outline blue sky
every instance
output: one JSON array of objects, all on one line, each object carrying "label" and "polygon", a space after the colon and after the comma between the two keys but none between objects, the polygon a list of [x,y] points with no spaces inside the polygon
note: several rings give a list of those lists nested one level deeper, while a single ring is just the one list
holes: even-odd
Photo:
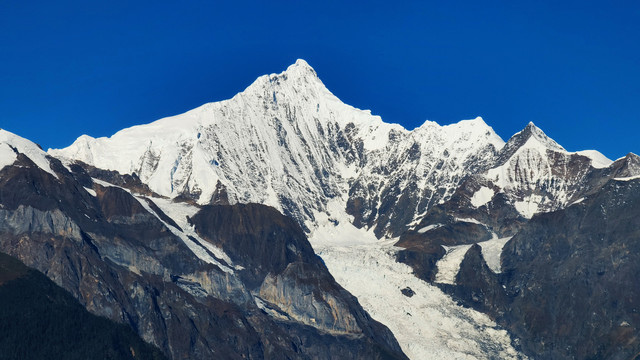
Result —
[{"label": "blue sky", "polygon": [[598,149],[613,160],[629,152],[640,153],[640,1],[433,1],[408,2],[370,1],[363,2],[224,1],[26,1],[0,1],[0,126],[41,144],[45,148],[66,146],[81,134],[108,136],[122,128],[181,113],[202,104],[231,97],[263,74],[279,72],[299,58],[307,60],[330,90],[347,103],[382,116],[383,120],[414,128],[428,119],[444,124],[481,115],[505,140],[532,121],[569,150]]}]

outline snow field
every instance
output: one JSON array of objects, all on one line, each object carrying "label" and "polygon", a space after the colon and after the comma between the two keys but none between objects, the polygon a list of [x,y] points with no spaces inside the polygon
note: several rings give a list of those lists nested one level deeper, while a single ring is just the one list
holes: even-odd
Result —
[{"label": "snow field", "polygon": [[443,258],[436,263],[437,270],[435,282],[454,285],[455,283],[455,278],[459,271],[462,260],[469,249],[473,245],[460,245],[456,246],[444,246],[446,253]]},{"label": "snow field", "polygon": [[[356,296],[363,307],[373,318],[387,326],[394,334],[400,345],[409,358],[418,360],[439,359],[520,359],[525,358],[511,346],[511,339],[508,333],[500,328],[485,315],[476,311],[459,306],[448,296],[439,289],[415,277],[410,267],[395,261],[395,253],[400,249],[393,246],[396,239],[386,240],[377,240],[372,232],[354,228],[350,223],[332,231],[330,224],[324,223],[309,239],[316,252],[323,260],[331,273],[339,284]],[[400,291],[407,287],[411,288],[415,294],[411,297],[404,296]]]},{"label": "snow field", "polygon": [[57,178],[57,175],[51,168],[45,152],[39,148],[36,144],[26,139],[5,130],[0,129],[0,169],[12,164],[17,160],[17,156],[11,147],[15,148],[19,152],[24,154],[36,164],[40,168]]}]

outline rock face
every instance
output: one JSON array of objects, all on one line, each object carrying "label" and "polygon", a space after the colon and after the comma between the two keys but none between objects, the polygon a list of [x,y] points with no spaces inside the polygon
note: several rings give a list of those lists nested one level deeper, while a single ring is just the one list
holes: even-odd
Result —
[{"label": "rock face", "polygon": [[238,273],[260,302],[299,322],[312,326],[330,334],[367,336],[383,343],[393,343],[393,335],[385,328],[372,320],[360,307],[356,299],[339,286],[328,272],[322,261],[314,252],[301,229],[293,220],[282,215],[274,209],[256,204],[247,205],[207,206],[197,213],[191,220],[202,237],[223,249],[234,263],[244,267]]},{"label": "rock face", "polygon": [[120,359],[166,359],[159,350],[143,342],[131,328],[91,314],[77,302],[73,296],[55,284],[40,272],[28,268],[18,260],[7,255],[0,253],[0,337],[0,353],[3,359],[81,359],[99,358]]},{"label": "rock face", "polygon": [[[355,298],[337,285],[322,263],[314,254],[300,227],[271,208],[261,205],[218,206],[201,210],[189,204],[174,205],[180,209],[188,208],[197,213],[190,228],[185,218],[172,218],[154,202],[161,203],[164,209],[173,209],[171,200],[148,197],[94,178],[81,166],[63,166],[57,159],[47,158],[51,173],[25,155],[23,147],[14,147],[15,161],[0,170],[0,249],[40,271],[70,293],[90,312],[129,326],[144,339],[172,358],[318,358],[406,358],[388,329],[371,319],[362,309]],[[261,249],[250,257],[243,257],[242,249]],[[236,243],[229,240],[242,235],[244,240]],[[205,234],[211,243],[198,237],[197,233]],[[140,189],[139,183],[133,181],[132,190]],[[118,177],[110,172],[105,179]]]},{"label": "rock face", "polygon": [[640,180],[620,181],[612,180],[605,185],[602,190],[588,197],[580,203],[559,211],[535,216],[505,247],[502,257],[504,275],[503,282],[510,300],[509,309],[505,316],[505,323],[517,333],[526,334],[526,347],[545,358],[597,358],[620,359],[634,358],[640,350],[640,317],[637,312],[640,307],[640,286],[637,281],[637,275],[640,270],[639,248],[640,228]]},{"label": "rock face", "polygon": [[503,248],[501,258],[501,273],[497,274],[486,265],[480,245],[473,245],[466,253],[460,265],[454,285],[441,284],[442,288],[463,304],[489,314],[521,340],[522,350],[538,358],[547,359],[622,359],[635,358],[640,350],[639,334],[640,318],[637,314],[640,303],[640,289],[635,278],[638,272],[640,227],[638,220],[640,205],[640,179],[635,177],[611,180],[580,202],[561,210],[535,215]]},{"label": "rock face", "polygon": [[435,280],[436,264],[445,254],[441,247],[479,243],[493,239],[500,239],[513,236],[525,225],[534,214],[562,209],[601,189],[611,178],[640,175],[636,156],[632,154],[611,163],[593,156],[589,157],[581,153],[569,153],[530,122],[525,129],[511,138],[484,171],[466,177],[448,200],[432,207],[412,229],[403,233],[397,245],[407,249],[399,253],[398,260],[413,266],[418,276],[428,281]]}]

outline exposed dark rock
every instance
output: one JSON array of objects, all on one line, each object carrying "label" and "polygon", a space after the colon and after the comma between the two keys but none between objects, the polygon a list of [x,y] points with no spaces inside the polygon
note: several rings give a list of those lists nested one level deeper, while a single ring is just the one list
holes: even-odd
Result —
[{"label": "exposed dark rock", "polygon": [[215,190],[213,194],[211,199],[210,204],[215,205],[228,205],[230,204],[226,187],[218,180],[216,184]]},{"label": "exposed dark rock", "polygon": [[[442,245],[448,246],[466,244],[472,244],[491,239],[492,235],[486,226],[471,222],[459,221],[435,208],[427,219],[422,221],[417,230],[409,231],[403,234],[395,245],[405,249],[400,251],[396,255],[397,260],[412,267],[416,276],[431,283],[435,278],[437,261],[445,255],[445,251]],[[432,228],[425,231],[420,231],[430,224]]]},{"label": "exposed dark rock", "polygon": [[407,243],[398,245],[406,248],[397,253],[396,258],[398,262],[404,263],[412,267],[414,275],[421,279],[430,282],[435,281],[435,275],[437,271],[436,266],[437,261],[443,257],[446,252],[444,248],[437,244],[417,242],[411,244]]},{"label": "exposed dark rock", "polygon": [[252,291],[283,313],[301,323],[313,326],[338,336],[356,336],[360,338],[351,345],[361,347],[365,343],[380,343],[387,356],[402,357],[401,352],[392,335],[385,327],[371,319],[360,307],[356,299],[337,284],[324,265],[322,261],[313,251],[305,236],[304,231],[291,219],[282,215],[273,208],[256,204],[240,204],[232,206],[205,206],[191,220],[200,235],[223,249],[230,257],[233,262],[245,268],[239,274]]},{"label": "exposed dark rock", "polygon": [[409,297],[411,297],[415,295],[415,293],[410,287],[406,287],[406,288],[401,289],[401,293],[406,296]]},{"label": "exposed dark rock", "polygon": [[0,359],[95,359],[99,358],[118,359],[165,359],[164,355],[157,349],[146,343],[129,327],[91,314],[77,302],[71,294],[56,285],[40,272],[28,268],[18,260],[0,252],[0,325]]},{"label": "exposed dark rock", "polygon": [[205,206],[190,220],[195,226],[200,235],[223,249],[235,263],[242,265],[245,269],[242,273],[244,279],[250,287],[258,287],[269,273],[278,274],[284,271],[289,263],[299,261],[317,264],[321,260],[315,255],[302,230],[294,221],[272,208],[257,204],[239,204],[233,205]]},{"label": "exposed dark rock", "polygon": [[479,311],[491,314],[494,318],[502,316],[508,303],[506,292],[499,280],[499,278],[487,265],[482,255],[480,245],[474,244],[466,253],[461,263],[460,268],[455,280],[456,285],[438,284],[441,288],[466,305],[471,307]]},{"label": "exposed dark rock", "polygon": [[[0,169],[0,250],[8,253],[45,274],[58,285],[70,292],[90,312],[129,326],[143,338],[172,358],[276,359],[285,358],[327,359],[332,358],[406,359],[393,336],[385,327],[372,320],[349,293],[338,286],[312,250],[301,229],[273,209],[249,207],[250,211],[229,206],[223,208],[234,216],[217,215],[235,225],[209,229],[229,245],[224,248],[246,269],[236,273],[226,273],[217,266],[201,260],[163,224],[180,228],[152,202],[146,202],[156,215],[149,213],[139,200],[123,189],[96,183],[80,168],[72,166],[70,172],[59,163],[51,165],[58,177],[43,171],[20,153],[17,164]],[[258,308],[253,296],[261,296],[290,315],[289,319],[279,319]],[[255,259],[241,257],[241,251],[254,251]],[[237,234],[242,238],[236,245],[232,241]],[[256,279],[250,287],[243,280]],[[117,174],[109,173],[113,180]]]},{"label": "exposed dark rock", "polygon": [[83,173],[89,176],[130,190],[136,193],[150,196],[161,197],[160,195],[156,194],[145,184],[139,178],[136,173],[130,174],[121,174],[116,171],[100,169],[80,161],[76,161],[70,167],[74,174]]},{"label": "exposed dark rock", "polygon": [[524,349],[545,358],[600,358],[617,359],[634,358],[640,351],[640,284],[636,281],[640,267],[640,180],[626,182],[610,181],[601,191],[578,204],[561,211],[535,216],[505,247],[502,258],[506,289],[513,299],[505,321],[513,331],[524,339]]},{"label": "exposed dark rock", "polygon": [[477,246],[473,246],[464,258],[454,286],[440,286],[465,305],[488,313],[520,339],[523,352],[540,359],[635,359],[640,351],[640,286],[636,280],[640,269],[640,181],[613,181],[606,183],[600,190],[579,203],[554,212],[536,215],[505,245],[502,255],[502,273],[498,277],[488,269]]}]

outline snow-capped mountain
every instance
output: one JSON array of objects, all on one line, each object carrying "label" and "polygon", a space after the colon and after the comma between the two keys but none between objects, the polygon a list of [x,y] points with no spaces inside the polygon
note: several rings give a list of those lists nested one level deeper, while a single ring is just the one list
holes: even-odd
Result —
[{"label": "snow-capped mountain", "polygon": [[[301,229],[293,222],[269,208],[255,204],[205,207],[170,200],[152,192],[136,177],[73,163],[65,165],[42,151],[34,143],[3,131],[0,146],[11,150],[2,156],[0,174],[0,249],[48,275],[55,282],[70,292],[91,312],[131,325],[143,339],[155,345],[170,357],[280,358],[283,354],[292,358],[404,358],[403,352],[414,358],[434,357],[461,358],[493,358],[492,354],[515,359],[525,358],[511,344],[511,336],[488,317],[473,310],[460,308],[440,290],[413,277],[410,267],[396,263],[393,254],[398,250],[388,241],[380,248],[374,235],[345,222],[336,226],[328,222],[315,231],[313,240],[324,261],[315,256]],[[339,280],[361,297],[365,310],[391,325],[393,334],[366,314],[355,299],[340,287],[326,271],[325,261]],[[362,293],[364,281],[377,281],[382,287],[371,293]],[[406,303],[392,313],[388,311],[389,302]],[[412,287],[411,301],[400,289]],[[438,327],[421,319],[425,315],[438,323]],[[233,334],[233,339],[221,335],[220,331]],[[221,316],[215,308],[227,309]],[[330,232],[339,232],[338,240]],[[192,340],[183,341],[186,333]]]},{"label": "snow-capped mountain", "polygon": [[155,192],[167,196],[185,195],[205,204],[223,201],[244,203],[255,202],[273,206],[309,229],[315,228],[315,216],[326,212],[330,218],[347,222],[346,209],[357,226],[375,227],[378,236],[387,232],[399,234],[405,226],[438,202],[448,198],[466,174],[485,168],[504,143],[481,118],[447,126],[429,122],[410,132],[398,125],[384,123],[381,118],[343,103],[328,90],[305,61],[299,60],[282,73],[262,76],[245,90],[229,100],[207,104],[183,114],[123,130],[108,138],[81,137],[68,148],[48,151],[55,156],[82,161],[95,167],[117,171],[123,174],[135,174]]},{"label": "snow-capped mountain", "polygon": [[[613,324],[604,316],[587,320],[583,293],[571,305],[576,317],[565,327],[554,319],[563,318],[560,303],[550,302],[544,322],[530,320],[541,316],[527,294],[577,297],[576,293],[555,291],[541,284],[550,276],[546,269],[563,269],[554,280],[564,284],[581,283],[580,292],[616,293],[616,267],[632,274],[638,261],[625,249],[633,247],[637,226],[631,221],[624,225],[606,216],[596,222],[605,229],[621,227],[619,231],[601,233],[601,239],[612,239],[613,251],[595,238],[580,240],[593,228],[564,221],[598,217],[600,212],[617,214],[640,204],[632,194],[640,174],[640,157],[630,154],[613,162],[595,150],[568,152],[532,123],[505,142],[480,118],[443,126],[428,121],[412,131],[340,102],[325,86],[305,60],[299,60],[282,73],[263,76],[230,100],[207,104],[183,114],[122,130],[108,138],[79,137],[70,147],[43,152],[35,145],[8,132],[0,132],[0,228],[7,239],[0,249],[41,270],[72,293],[91,311],[131,324],[141,336],[172,356],[236,355],[252,358],[272,358],[280,350],[292,357],[356,356],[404,358],[553,358],[629,354],[640,351],[640,321],[632,312],[639,299],[633,289],[628,308],[609,303],[603,312],[623,325]],[[232,327],[240,336],[233,346],[216,353],[219,327],[208,327],[208,320]],[[602,263],[596,275],[568,259],[587,261],[589,254],[612,255],[612,264]],[[233,309],[231,317],[221,319],[206,303]],[[179,319],[190,319],[190,341],[183,341]],[[590,341],[590,332],[566,333],[562,329],[598,329],[598,341]],[[162,311],[186,300],[192,310]],[[618,348],[602,350],[608,338],[614,338]],[[88,298],[86,288],[99,293],[97,302]],[[119,275],[105,280],[97,274],[110,271]],[[19,241],[25,232],[38,241]],[[160,311],[147,305],[160,300]],[[620,196],[613,203],[602,198]]]},{"label": "snow-capped mountain", "polygon": [[516,208],[527,219],[537,212],[553,210],[567,205],[574,193],[571,189],[587,169],[606,167],[611,162],[596,151],[569,153],[531,123],[506,143],[479,117],[443,127],[430,121],[411,131],[343,103],[326,88],[312,68],[301,59],[282,73],[262,76],[244,91],[228,100],[207,104],[183,114],[123,130],[108,138],[81,137],[68,148],[48,151],[52,155],[84,162],[95,167],[136,175],[156,193],[171,197],[186,195],[201,204],[225,202],[234,203],[256,202],[272,206],[295,219],[310,232],[317,226],[316,216],[323,213],[335,221],[350,221],[358,227],[374,228],[377,236],[398,236],[436,204],[448,200],[466,177],[492,169],[484,175],[488,182],[474,200],[477,206],[492,192],[506,191]]},{"label": "snow-capped mountain", "polygon": [[[353,296],[336,283],[321,260],[316,256],[303,231],[295,222],[269,207],[260,204],[200,207],[187,203],[174,202],[150,192],[134,177],[76,164],[64,165],[27,140],[0,129],[0,251],[43,273],[92,313],[129,326],[145,341],[154,345],[168,357],[200,359],[216,358],[239,359],[317,358],[406,359],[394,336],[385,326],[370,318]],[[131,349],[113,345],[130,358],[137,358]],[[0,292],[4,289],[5,269],[0,266]],[[40,332],[20,341],[38,341]],[[93,334],[78,334],[89,338]],[[52,295],[45,291],[41,297]]]}]

